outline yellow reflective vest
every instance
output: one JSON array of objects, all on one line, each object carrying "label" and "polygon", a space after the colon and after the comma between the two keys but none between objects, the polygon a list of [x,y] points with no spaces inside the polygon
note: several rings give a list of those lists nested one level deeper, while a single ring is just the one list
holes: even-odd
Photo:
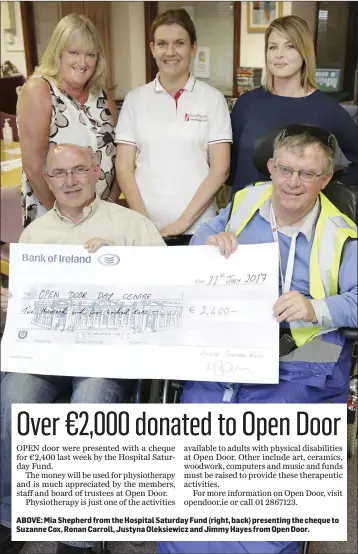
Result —
[{"label": "yellow reflective vest", "polygon": [[[321,212],[318,218],[314,235],[309,264],[309,278],[310,294],[313,299],[319,299],[338,294],[338,282],[340,263],[343,247],[348,238],[357,239],[357,227],[354,222],[335,207],[324,194],[320,193]],[[226,231],[231,232],[238,236],[261,206],[272,194],[272,183],[259,183],[258,186],[248,187],[236,193],[229,221],[226,227]],[[307,343],[317,336],[328,332],[331,330],[298,320],[290,324],[291,332],[297,346],[300,347]]]}]

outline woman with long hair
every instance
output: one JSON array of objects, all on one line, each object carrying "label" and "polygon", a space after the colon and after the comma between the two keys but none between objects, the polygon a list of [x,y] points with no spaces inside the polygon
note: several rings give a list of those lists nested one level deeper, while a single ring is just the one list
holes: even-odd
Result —
[{"label": "woman with long hair", "polygon": [[45,181],[42,171],[42,160],[43,154],[51,144],[70,143],[92,147],[96,154],[101,167],[101,172],[97,187],[97,193],[104,199],[116,202],[120,193],[115,177],[114,163],[116,151],[114,143],[115,126],[118,118],[117,108],[106,91],[107,71],[105,56],[99,33],[92,21],[85,16],[72,13],[59,21],[54,30],[42,58],[40,65],[22,88],[18,102],[17,111],[20,142],[23,166],[22,191],[22,201],[24,213],[24,227],[53,207],[54,198]]},{"label": "woman with long hair", "polygon": [[316,68],[313,38],[306,22],[298,16],[288,15],[274,20],[267,29],[265,35],[265,52],[266,64],[264,82],[262,87],[245,93],[236,100],[231,116],[233,139],[230,173],[227,183],[232,188],[231,195],[253,182],[267,180],[267,176],[259,172],[255,167],[253,160],[254,143],[271,130],[278,130],[292,124],[310,124],[323,128],[336,136],[340,148],[350,162],[347,172],[340,180],[347,184],[358,184],[358,127],[337,100],[318,90],[318,86],[315,81],[315,72]]}]

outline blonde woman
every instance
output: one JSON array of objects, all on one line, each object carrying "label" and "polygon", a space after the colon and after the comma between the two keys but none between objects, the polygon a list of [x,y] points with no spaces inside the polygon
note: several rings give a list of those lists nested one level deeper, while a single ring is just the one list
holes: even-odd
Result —
[{"label": "blonde woman", "polygon": [[82,15],[71,14],[60,20],[54,30],[39,66],[21,90],[17,109],[20,143],[23,163],[22,196],[25,227],[35,219],[53,207],[54,198],[45,181],[42,172],[42,156],[50,144],[65,143],[75,143],[81,146],[91,146],[96,153],[101,167],[101,173],[97,188],[97,192],[102,198],[115,201],[119,198],[119,189],[116,181],[114,164],[116,151],[114,143],[115,127],[118,117],[117,108],[105,90],[107,76],[106,61],[98,31],[90,19]]},{"label": "blonde woman", "polygon": [[283,128],[291,124],[310,124],[323,128],[336,136],[340,148],[351,163],[346,174],[341,179],[345,184],[358,184],[358,128],[348,114],[336,100],[319,91],[315,79],[315,55],[312,35],[306,22],[299,17],[291,15],[275,19],[265,32],[266,68],[264,86],[242,95],[236,102],[231,116],[233,139],[230,173],[227,183],[232,189],[232,195],[250,183],[257,181],[267,180],[267,176],[259,172],[255,167],[253,161],[253,152],[255,141],[271,130]]}]

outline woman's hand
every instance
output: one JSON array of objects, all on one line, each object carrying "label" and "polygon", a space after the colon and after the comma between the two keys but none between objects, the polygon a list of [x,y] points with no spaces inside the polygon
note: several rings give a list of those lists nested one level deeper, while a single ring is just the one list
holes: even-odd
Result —
[{"label": "woman's hand", "polygon": [[189,224],[185,222],[182,218],[179,218],[179,219],[161,229],[160,232],[161,236],[165,238],[165,237],[169,237],[178,236],[182,234],[188,229],[189,225]]}]

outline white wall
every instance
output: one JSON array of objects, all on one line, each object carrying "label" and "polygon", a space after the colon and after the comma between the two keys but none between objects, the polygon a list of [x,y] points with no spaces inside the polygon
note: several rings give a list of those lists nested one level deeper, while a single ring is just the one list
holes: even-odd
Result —
[{"label": "white wall", "polygon": [[113,79],[116,89],[114,93],[115,98],[123,98],[130,90],[146,83],[145,51],[144,2],[112,2],[111,32]]},{"label": "white wall", "polygon": [[128,2],[113,2],[112,6],[111,29],[111,41],[113,77],[113,83],[116,88],[112,95],[116,98],[123,98],[130,87],[131,79],[131,58],[129,50],[130,39],[129,16],[129,6]]},{"label": "white wall", "polygon": [[144,2],[130,2],[130,41],[131,63],[131,69],[132,75],[131,84],[131,88],[137,87],[146,83],[146,65],[145,52],[146,48],[145,41],[144,5]]},{"label": "white wall", "polygon": [[[241,2],[241,33],[240,56],[240,66],[247,67],[260,67],[264,68],[265,64],[264,39],[264,33],[247,33],[247,2]],[[283,6],[283,15],[290,15],[291,13],[293,2],[282,2]]]},{"label": "white wall", "polygon": [[[15,1],[17,2],[13,2],[15,11],[16,27],[16,35],[14,44],[8,49],[7,44],[5,38],[5,33],[1,22],[1,65],[8,60],[15,65],[18,70],[25,78],[27,77],[26,64],[24,49],[22,25],[21,19],[20,2]],[[16,50],[11,50],[11,48],[16,48]],[[1,17],[1,21],[4,19]]]}]

